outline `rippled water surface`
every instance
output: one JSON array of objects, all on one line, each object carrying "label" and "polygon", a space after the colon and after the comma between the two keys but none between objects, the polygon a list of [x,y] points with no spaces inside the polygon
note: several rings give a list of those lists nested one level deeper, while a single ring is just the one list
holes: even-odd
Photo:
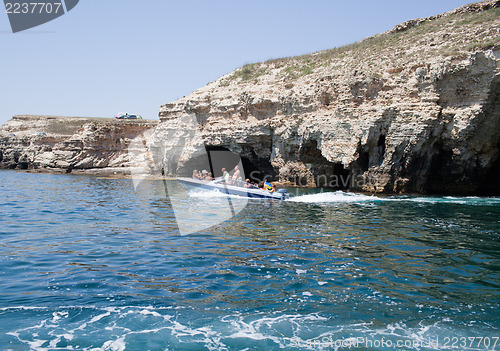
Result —
[{"label": "rippled water surface", "polygon": [[[143,182],[136,192],[132,181],[61,175],[33,174],[0,170],[0,350],[302,350],[424,350],[447,349],[473,350],[500,349],[500,198],[413,197],[407,196],[376,197],[352,193],[293,190],[290,201],[250,200],[234,218],[196,233],[181,236],[163,180]],[[217,203],[221,195],[207,192],[190,191],[184,202],[186,213],[195,213],[200,202]]]}]

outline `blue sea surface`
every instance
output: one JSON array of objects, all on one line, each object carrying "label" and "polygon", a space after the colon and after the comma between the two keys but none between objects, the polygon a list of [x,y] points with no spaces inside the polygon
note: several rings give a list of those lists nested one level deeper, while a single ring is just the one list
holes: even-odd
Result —
[{"label": "blue sea surface", "polygon": [[[131,180],[80,176],[27,173],[3,170],[0,177],[0,350],[382,350],[500,350],[500,198],[397,196],[380,197],[354,193],[299,189],[291,189],[291,199],[283,202],[271,200],[249,200],[244,209],[231,219],[195,233],[181,235],[168,194],[166,181],[143,181],[137,189]],[[220,193],[190,191],[185,203],[188,214],[201,201],[217,203]]]}]

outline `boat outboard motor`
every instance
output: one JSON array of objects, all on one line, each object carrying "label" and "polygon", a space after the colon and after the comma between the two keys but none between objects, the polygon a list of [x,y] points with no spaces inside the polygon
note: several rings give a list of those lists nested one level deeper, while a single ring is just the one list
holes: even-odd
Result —
[{"label": "boat outboard motor", "polygon": [[285,189],[278,189],[276,193],[281,195],[281,199],[284,200],[289,199],[290,195],[289,197],[289,192]]}]

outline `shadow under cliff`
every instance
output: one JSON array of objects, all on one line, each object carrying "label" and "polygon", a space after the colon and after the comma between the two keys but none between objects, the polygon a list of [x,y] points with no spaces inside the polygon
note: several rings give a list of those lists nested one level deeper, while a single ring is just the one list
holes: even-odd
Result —
[{"label": "shadow under cliff", "polygon": [[435,143],[425,186],[419,191],[434,194],[453,194],[489,196],[500,195],[500,76],[492,81],[488,100],[470,128],[472,129],[463,139],[456,142],[444,139],[439,140]]}]

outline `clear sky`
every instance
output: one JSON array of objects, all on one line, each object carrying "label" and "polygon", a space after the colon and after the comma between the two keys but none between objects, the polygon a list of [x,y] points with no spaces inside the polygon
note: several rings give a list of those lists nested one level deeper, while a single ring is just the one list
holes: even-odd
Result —
[{"label": "clear sky", "polygon": [[0,90],[0,125],[16,114],[32,114],[76,116],[112,117],[119,112],[141,114],[145,118],[157,119],[159,106],[189,94],[194,90],[245,64],[275,58],[305,54],[348,44],[387,30],[406,20],[442,13],[472,2],[461,0],[422,0],[418,1],[384,0],[379,1],[295,0],[240,1],[236,0],[186,0],[182,1],[154,0],[80,0],[79,4],[70,12],[50,22],[26,31],[12,34],[5,10],[0,15]]}]

